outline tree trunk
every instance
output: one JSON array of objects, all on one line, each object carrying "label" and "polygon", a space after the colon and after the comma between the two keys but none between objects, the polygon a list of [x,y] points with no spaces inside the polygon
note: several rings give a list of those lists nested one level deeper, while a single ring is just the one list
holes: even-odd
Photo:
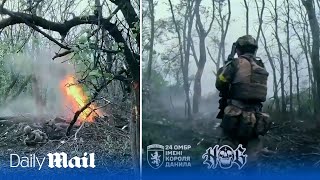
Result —
[{"label": "tree trunk", "polygon": [[183,31],[183,36],[181,36],[180,31],[180,29],[177,21],[176,21],[172,3],[171,0],[167,0],[169,1],[170,9],[174,25],[175,25],[175,30],[178,36],[179,45],[180,61],[181,73],[182,71],[183,86],[186,98],[186,110],[187,118],[190,120],[192,117],[191,111],[191,107],[189,91],[190,86],[189,83],[189,66],[190,52],[192,40],[191,34],[194,16],[195,15],[192,11],[193,7],[193,2],[195,1],[188,1]]},{"label": "tree trunk", "polygon": [[147,69],[146,81],[149,82],[150,82],[152,70],[153,59],[154,37],[155,26],[154,7],[154,2],[153,0],[149,0],[150,19],[151,26],[150,33],[150,42],[149,47],[150,47],[149,51],[149,55]]},{"label": "tree trunk", "polygon": [[275,24],[275,37],[277,41],[278,49],[279,53],[280,65],[280,77],[281,95],[281,110],[282,112],[286,112],[286,102],[285,95],[284,78],[284,66],[283,57],[282,53],[281,44],[278,33],[278,19],[277,0],[275,0],[274,10],[275,14],[274,22]]},{"label": "tree trunk", "polygon": [[[213,17],[208,30],[206,32],[201,21],[200,13],[199,9],[201,1],[202,0],[197,0],[195,6],[196,22],[196,26],[197,32],[199,36],[199,49],[200,55],[199,60],[197,63],[197,71],[195,76],[194,85],[193,105],[193,113],[198,113],[201,99],[201,90],[202,92],[201,85],[201,81],[203,72],[206,62],[206,47],[205,40],[207,36],[211,29],[214,19],[214,11],[213,13]],[[214,7],[214,1],[213,3],[213,9]]]},{"label": "tree trunk", "polygon": [[299,78],[298,67],[298,63],[295,59],[294,62],[295,66],[296,80],[297,84],[296,85],[296,92],[297,100],[298,114],[300,114],[301,110],[300,112],[301,108],[300,96],[299,83],[300,85],[299,80],[300,82]]},{"label": "tree trunk", "polygon": [[319,33],[319,25],[317,20],[313,2],[312,0],[305,0],[307,1],[302,1],[303,5],[304,5],[308,15],[310,28],[311,28],[312,38],[312,52],[311,57],[312,67],[316,89],[314,100],[316,105],[314,109],[315,109],[315,113],[314,116],[318,121],[320,120],[318,116],[319,110],[318,108],[317,108],[320,103],[320,71],[319,52],[319,40],[320,42]]},{"label": "tree trunk", "polygon": [[287,44],[288,57],[289,67],[289,96],[290,112],[291,118],[294,118],[293,113],[293,86],[292,69],[291,55],[290,42],[290,30],[289,26],[290,16],[290,11],[289,2],[290,1],[286,0],[287,6],[287,17],[286,26],[287,32],[286,36]]},{"label": "tree trunk", "polygon": [[261,32],[264,43],[264,48],[267,54],[268,59],[272,69],[273,77],[273,88],[274,96],[273,94],[275,105],[275,107],[276,111],[280,111],[280,104],[278,94],[278,89],[277,76],[274,62],[272,58],[269,50],[267,46],[267,42],[263,31],[261,28]]},{"label": "tree trunk", "polygon": [[259,9],[257,0],[255,0],[257,11],[258,16],[259,20],[259,25],[257,34],[256,41],[259,42],[259,39],[261,31],[263,20],[263,14],[265,7],[265,0],[262,0],[262,5],[261,10],[259,13]]},{"label": "tree trunk", "polygon": [[[292,27],[296,35],[297,36],[300,43],[300,45],[303,51],[304,55],[306,59],[308,71],[309,83],[309,90],[308,95],[309,93],[309,97],[310,101],[313,95],[314,95],[315,91],[313,80],[313,75],[311,71],[309,56],[308,50],[307,46],[306,33],[305,27],[303,27],[303,33],[302,35],[303,37],[300,36],[295,26],[295,22],[294,24],[292,21],[291,19],[292,25]],[[306,25],[305,25],[303,26],[308,26]],[[298,80],[297,83],[299,83]],[[312,94],[311,92],[312,90]]]},{"label": "tree trunk", "polygon": [[[42,113],[44,113],[45,101],[43,97],[42,96],[40,83],[36,73],[36,71],[32,76],[31,80],[33,96],[35,99],[36,108],[36,112],[41,116]],[[40,52],[39,48],[39,44],[35,43],[34,40],[32,40],[31,45],[32,51],[37,53]],[[30,0],[28,0],[29,6],[29,7],[31,10],[31,14],[33,15],[37,15],[37,13],[36,8],[32,8],[32,1]],[[38,60],[39,60],[37,56],[35,56],[37,55],[33,56],[34,65],[33,67],[35,71],[37,67],[36,66]],[[37,33],[34,32],[33,35],[35,39],[37,39],[39,38]]]},{"label": "tree trunk", "polygon": [[221,63],[221,58],[222,60],[222,61],[226,61],[225,52],[225,39],[227,35],[230,22],[231,16],[231,5],[230,0],[228,0],[228,15],[225,15],[227,16],[226,25],[224,25],[225,17],[223,14],[222,16],[222,5],[220,1],[219,4],[218,8],[219,14],[219,16],[220,22],[218,22],[221,30],[221,33],[218,56],[217,61],[216,71],[217,73]]},{"label": "tree trunk", "polygon": [[140,150],[140,84],[138,81],[134,81],[132,84],[133,92],[133,98],[132,119],[130,122],[130,127],[131,147],[132,157],[135,173],[136,177],[140,176],[139,175],[140,153],[139,154]]},{"label": "tree trunk", "polygon": [[249,35],[249,11],[248,2],[245,0],[244,1],[246,12],[246,35]]},{"label": "tree trunk", "polygon": [[[303,39],[305,46],[305,50],[307,54],[310,58],[312,57],[311,46],[311,39],[309,31],[309,23],[307,17],[308,12],[303,13],[302,8],[303,8],[300,3],[300,0],[299,2],[299,7],[300,11],[299,11],[303,21]],[[311,85],[310,87],[312,96],[314,108],[313,109],[315,113],[318,110],[316,109],[318,106],[317,101],[313,100],[316,98],[317,94],[316,89],[316,84],[313,82],[315,81],[312,68],[310,62],[309,58],[307,58],[307,62],[309,74],[310,83]]]},{"label": "tree trunk", "polygon": [[194,16],[195,15],[192,10],[193,8],[193,4],[192,2],[188,2],[190,3],[188,6],[189,12],[187,13],[188,17],[188,22],[187,37],[186,42],[187,40],[187,44],[185,52],[185,60],[184,65],[182,70],[183,72],[184,87],[186,98],[187,112],[187,116],[190,121],[192,119],[191,108],[191,104],[189,92],[190,92],[189,75],[189,68],[190,54],[192,39],[192,31]]}]

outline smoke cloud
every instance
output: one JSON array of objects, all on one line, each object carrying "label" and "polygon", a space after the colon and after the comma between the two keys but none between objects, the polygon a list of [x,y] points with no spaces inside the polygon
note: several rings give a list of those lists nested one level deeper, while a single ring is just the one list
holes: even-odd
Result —
[{"label": "smoke cloud", "polygon": [[[33,116],[50,116],[54,117],[59,116],[67,116],[75,112],[73,112],[65,106],[63,94],[60,89],[62,80],[69,74],[75,74],[72,65],[66,62],[62,63],[65,59],[53,60],[54,52],[49,50],[49,51],[42,50],[40,51],[26,51],[23,53],[8,55],[5,59],[5,67],[6,69],[19,77],[19,83],[15,85],[14,89],[12,89],[9,96],[15,93],[20,87],[22,83],[28,79],[28,77],[35,77],[36,83],[31,79],[27,86],[24,89],[19,96],[13,99],[7,98],[7,102],[1,105],[0,112],[0,116],[32,115]],[[41,104],[37,103],[37,97],[41,96],[45,103]],[[40,94],[36,94],[33,88],[37,85]]]}]

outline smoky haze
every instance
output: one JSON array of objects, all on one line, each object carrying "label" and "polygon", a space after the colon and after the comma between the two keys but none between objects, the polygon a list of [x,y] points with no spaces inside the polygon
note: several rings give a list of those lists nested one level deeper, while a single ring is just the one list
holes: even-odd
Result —
[{"label": "smoky haze", "polygon": [[[312,86],[312,63],[310,63],[310,57],[311,49],[306,54],[303,46],[311,48],[311,32],[308,23],[308,18],[301,15],[306,13],[305,9],[300,0],[295,0],[289,1],[281,0],[281,1],[265,1],[265,6],[262,18],[262,24],[258,44],[259,48],[257,54],[263,61],[269,74],[268,81],[267,103],[265,107],[273,107],[268,103],[280,97],[283,108],[289,103],[291,107],[302,105],[299,101],[306,96],[310,97]],[[215,87],[216,74],[217,68],[222,66],[231,49],[232,43],[247,33],[254,37],[258,37],[259,21],[258,12],[261,12],[262,4],[263,0],[251,1],[246,1],[248,4],[248,11],[246,9],[243,1],[230,1],[231,16],[224,46],[222,44],[221,31],[219,15],[220,11],[225,20],[225,25],[228,17],[228,1],[218,1],[223,2],[221,12],[218,8],[219,3],[216,1],[202,0],[200,6],[200,18],[203,24],[205,31],[209,29],[212,18],[214,18],[211,30],[205,38],[205,47],[206,61],[201,79],[201,98],[199,110],[200,113],[205,113],[217,106],[219,98],[216,93],[218,93]],[[197,104],[193,102],[194,92],[194,83],[195,77],[198,67],[195,61],[200,58],[199,35],[196,29],[196,17],[194,17],[193,24],[191,31],[191,38],[194,49],[187,50],[187,38],[181,38],[181,42],[183,51],[180,56],[179,49],[179,38],[176,31],[179,30],[182,37],[187,35],[184,28],[186,6],[187,2],[198,2],[196,1],[183,1],[171,0],[173,6],[172,12],[168,1],[160,1],[154,0],[154,14],[155,20],[152,69],[158,72],[167,80],[170,85],[175,85],[177,82],[177,74],[180,74],[180,83],[184,82],[180,64],[180,57],[189,56],[188,69],[189,94],[191,105]],[[144,18],[143,31],[145,31],[143,41],[146,47],[143,56],[143,68],[146,69],[150,58],[149,52],[152,28],[150,23],[152,19],[150,15],[151,11],[149,7],[145,5],[146,14]],[[179,91],[179,96],[173,94],[171,99],[168,98],[173,92],[163,92],[163,98],[158,98],[166,104],[173,102],[173,104],[180,102],[180,106],[186,106],[186,97],[185,92]],[[219,47],[224,47],[225,57],[219,55]],[[173,22],[172,13],[174,14],[176,21],[179,26],[176,28]],[[206,103],[207,98],[217,97],[211,100],[216,104]],[[319,9],[315,8],[316,14],[319,17]],[[300,42],[304,36],[307,42]],[[213,10],[212,2],[215,2],[215,10]],[[246,13],[248,12],[248,21],[246,21]],[[221,64],[216,63],[219,58]],[[213,108],[206,108],[208,104]],[[274,8],[276,2],[277,6],[276,11]],[[288,48],[292,49],[288,54]],[[301,98],[297,98],[300,92]],[[146,1],[147,4],[152,1]],[[285,25],[288,21],[288,27]],[[189,54],[185,53],[189,50]],[[290,11],[286,9],[289,7]]]},{"label": "smoky haze", "polygon": [[8,98],[6,103],[1,105],[0,116],[32,115],[37,117],[46,116],[50,116],[54,117],[59,116],[66,116],[73,112],[65,106],[64,101],[63,93],[60,88],[61,82],[67,74],[74,74],[74,72],[71,65],[67,63],[61,63],[63,59],[53,61],[54,51],[50,50],[32,51],[27,50],[23,53],[8,55],[5,59],[5,66],[7,70],[13,72],[19,79],[19,81],[26,81],[27,78],[31,76],[36,77],[37,85],[39,87],[40,95],[45,101],[45,106],[37,105],[37,97],[39,94],[32,93],[33,84],[32,80],[25,86],[23,91],[16,98],[10,99]]},{"label": "smoky haze", "polygon": [[[243,1],[237,0],[239,1],[231,1],[231,16],[230,23],[226,37],[225,44],[225,49],[226,57],[230,52],[232,43],[236,41],[238,37],[242,36],[246,34],[246,10]],[[266,10],[264,11],[262,28],[263,28],[272,57],[274,57],[276,64],[278,64],[278,58],[276,58],[277,50],[276,41],[273,35],[274,28],[272,23],[272,19],[274,15],[272,11],[272,5],[266,1]],[[214,84],[216,78],[214,73],[216,66],[212,61],[209,54],[207,52],[207,61],[203,71],[203,75],[201,80],[202,84],[202,95],[206,96],[216,92]],[[301,84],[308,84],[308,79],[305,58],[300,56],[301,52],[298,40],[294,35],[292,28],[289,36],[292,36],[291,41],[291,49],[300,49],[292,52],[292,55],[299,58],[301,64],[299,68],[300,77]],[[216,15],[212,28],[206,39],[206,48],[208,48],[212,56],[216,58],[218,51],[214,41],[220,38],[220,30],[217,21],[218,16]],[[162,38],[155,39],[154,49],[160,54],[167,52],[173,47],[173,44],[177,44],[176,34],[165,32],[165,34],[169,38]],[[259,24],[259,20],[257,14],[256,6],[254,1],[248,1],[249,13],[249,34],[256,38]],[[269,72],[268,85],[269,83],[268,93],[268,97],[273,96],[273,77],[272,70],[263,46],[261,34],[260,33],[259,48],[257,52],[257,56],[261,57],[264,62],[266,67]],[[155,7],[155,20],[171,20],[171,15],[168,1],[157,1],[157,5]],[[212,7],[212,0],[202,0],[201,5],[210,14],[207,18],[204,14],[200,14],[206,30],[207,30],[211,19]],[[163,61],[163,57],[161,55],[153,57],[155,60],[153,69],[163,69],[163,67],[167,66]],[[192,79],[196,73],[197,67],[191,54],[190,58],[189,71],[189,77]],[[199,59],[199,49],[198,36],[194,27],[192,34],[196,53]],[[285,43],[286,34],[283,22],[279,22],[280,28],[279,33],[280,40]],[[280,1],[277,6],[280,6],[278,11],[280,18],[285,19],[285,13],[281,6],[284,6],[284,1]],[[299,19],[298,15],[292,12],[290,16],[294,21]],[[163,73],[169,82],[175,83],[175,79]],[[285,68],[285,81],[288,81],[288,75],[289,71]],[[223,6],[222,14],[227,14],[227,6]],[[191,81],[190,89],[192,98],[193,90],[193,81]],[[296,5],[300,1],[296,0],[295,0],[289,2]],[[146,20],[145,27],[149,27],[149,21],[147,17]],[[172,0],[173,5],[177,5],[180,1]],[[258,1],[260,9],[262,2]],[[284,87],[289,88],[288,82]],[[178,12],[174,12],[178,19]],[[285,62],[284,66],[288,66],[287,62]],[[287,59],[286,54],[283,58]],[[143,39],[147,39],[150,37],[146,37]],[[279,72],[276,73],[279,77]],[[171,29],[170,32],[175,30]],[[163,39],[160,42],[159,39]]]}]

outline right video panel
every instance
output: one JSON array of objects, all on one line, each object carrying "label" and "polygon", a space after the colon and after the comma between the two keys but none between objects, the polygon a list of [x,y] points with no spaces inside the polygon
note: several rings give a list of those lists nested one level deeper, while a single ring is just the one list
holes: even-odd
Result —
[{"label": "right video panel", "polygon": [[318,130],[320,124],[319,111],[320,100],[319,17],[320,8],[319,1],[307,0],[249,0],[234,1],[228,0],[168,0],[164,1],[154,0],[143,0],[143,43],[142,66],[143,79],[142,114],[142,177],[177,177],[187,179],[201,178],[234,177],[244,178],[251,177],[297,177],[306,175],[315,177],[319,175],[320,134]]}]

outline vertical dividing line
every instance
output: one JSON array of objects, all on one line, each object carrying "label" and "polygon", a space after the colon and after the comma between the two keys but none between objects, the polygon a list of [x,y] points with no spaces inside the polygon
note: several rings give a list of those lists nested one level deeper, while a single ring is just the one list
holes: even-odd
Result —
[{"label": "vertical dividing line", "polygon": [[139,49],[140,53],[140,84],[139,82],[140,86],[140,113],[139,111],[140,117],[139,116],[140,123],[140,144],[139,142],[140,148],[140,179],[142,179],[142,41],[142,33],[141,35],[142,27],[142,2],[143,4],[142,0],[140,0],[140,6],[139,10],[140,18],[140,43],[141,41]]}]

